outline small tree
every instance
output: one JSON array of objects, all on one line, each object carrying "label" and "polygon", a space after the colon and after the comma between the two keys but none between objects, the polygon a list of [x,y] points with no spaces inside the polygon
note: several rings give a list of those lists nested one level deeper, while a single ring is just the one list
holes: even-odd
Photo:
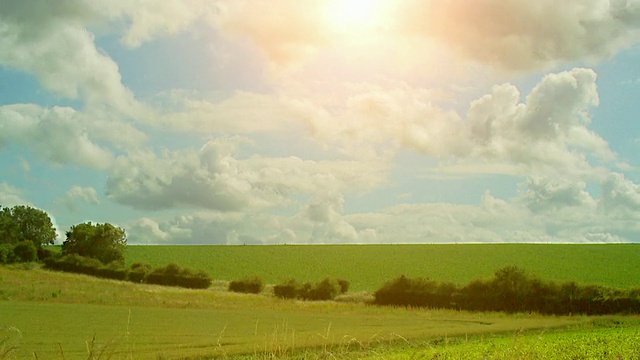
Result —
[{"label": "small tree", "polygon": [[16,244],[27,240],[32,241],[36,248],[40,248],[42,245],[53,244],[56,237],[56,231],[48,214],[41,210],[28,206],[21,205],[10,208],[0,206],[0,243],[11,244]]},{"label": "small tree", "polygon": [[72,226],[66,234],[67,238],[62,245],[62,255],[74,254],[97,259],[104,264],[108,264],[114,261],[120,263],[124,263],[124,250],[127,242],[125,232],[122,228],[116,227],[109,223],[99,224],[94,224],[88,222]]}]

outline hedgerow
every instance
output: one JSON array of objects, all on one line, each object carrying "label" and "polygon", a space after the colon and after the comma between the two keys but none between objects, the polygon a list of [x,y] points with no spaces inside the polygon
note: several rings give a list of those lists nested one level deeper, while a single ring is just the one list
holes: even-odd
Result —
[{"label": "hedgerow", "polygon": [[239,280],[235,280],[230,282],[228,290],[234,292],[247,293],[252,293],[257,294],[261,292],[264,288],[264,283],[261,277],[255,276],[250,276]]},{"label": "hedgerow", "polygon": [[557,283],[552,281],[544,281],[528,274],[523,270],[514,266],[499,269],[491,279],[474,281],[460,288],[453,284],[418,278],[413,279],[402,276],[386,283],[374,293],[374,303],[380,305],[392,305],[455,309],[477,311],[530,312],[559,315],[570,314],[591,314],[640,313],[640,289],[620,290],[597,285],[579,285],[574,282]]},{"label": "hedgerow", "polygon": [[302,283],[294,279],[290,279],[274,286],[273,291],[276,297],[288,299],[317,300],[329,300],[334,299],[337,295],[347,293],[349,286],[349,282],[341,279],[325,278],[325,279],[314,284],[309,282]]},{"label": "hedgerow", "polygon": [[48,258],[44,260],[45,268],[53,270],[83,274],[103,278],[118,280],[125,280],[137,283],[143,283],[192,288],[207,288],[211,285],[211,280],[210,276],[202,271],[195,271],[181,267],[175,264],[170,264],[166,266],[152,270],[150,266],[145,264],[135,264],[129,269],[123,267],[117,262],[113,262],[107,265],[103,265],[98,259],[83,257],[75,254],[71,254],[58,258]]}]

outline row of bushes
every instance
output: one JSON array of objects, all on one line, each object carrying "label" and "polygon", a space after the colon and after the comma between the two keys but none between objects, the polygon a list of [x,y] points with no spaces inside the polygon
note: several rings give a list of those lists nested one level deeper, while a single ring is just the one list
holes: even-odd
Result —
[{"label": "row of bushes", "polygon": [[288,299],[317,300],[329,300],[334,299],[337,295],[346,293],[348,291],[350,283],[344,279],[325,278],[325,279],[314,284],[309,282],[302,283],[294,279],[288,280],[280,284],[274,286],[273,291],[276,297]]},{"label": "row of bushes", "polygon": [[479,311],[529,312],[560,315],[573,314],[597,314],[640,313],[640,289],[620,290],[597,285],[580,285],[573,282],[559,283],[551,281],[544,281],[528,274],[518,267],[510,266],[497,271],[491,279],[473,281],[465,286],[459,287],[454,284],[418,278],[411,279],[403,276],[388,282],[374,293],[375,303],[379,305],[395,305]]},{"label": "row of bushes", "polygon": [[31,241],[24,241],[14,244],[0,244],[0,264],[9,264],[21,262],[31,262],[48,258],[53,256],[54,251],[43,247],[38,247]]},{"label": "row of bushes", "polygon": [[198,289],[207,288],[211,285],[211,279],[209,275],[202,271],[193,271],[189,269],[183,268],[175,264],[170,264],[164,267],[152,269],[150,265],[137,263],[128,268],[124,267],[117,262],[113,262],[107,265],[102,264],[99,260],[80,256],[75,254],[71,254],[60,258],[48,258],[44,260],[45,268],[53,270],[84,274],[102,278],[142,283],[181,287]]}]

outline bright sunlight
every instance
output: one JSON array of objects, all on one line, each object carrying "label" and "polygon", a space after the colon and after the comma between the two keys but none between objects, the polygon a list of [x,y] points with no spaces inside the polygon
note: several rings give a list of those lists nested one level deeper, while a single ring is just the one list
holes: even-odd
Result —
[{"label": "bright sunlight", "polygon": [[388,0],[333,0],[329,2],[326,15],[330,27],[335,30],[342,33],[357,33],[371,31],[375,30],[382,26],[385,15],[389,2]]}]

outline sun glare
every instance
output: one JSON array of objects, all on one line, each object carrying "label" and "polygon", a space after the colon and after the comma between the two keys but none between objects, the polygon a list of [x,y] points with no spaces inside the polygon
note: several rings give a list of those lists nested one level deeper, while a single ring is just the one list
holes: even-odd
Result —
[{"label": "sun glare", "polygon": [[331,28],[339,32],[348,33],[372,31],[381,26],[384,18],[385,6],[386,0],[331,0],[328,5],[327,12],[327,17]]}]

